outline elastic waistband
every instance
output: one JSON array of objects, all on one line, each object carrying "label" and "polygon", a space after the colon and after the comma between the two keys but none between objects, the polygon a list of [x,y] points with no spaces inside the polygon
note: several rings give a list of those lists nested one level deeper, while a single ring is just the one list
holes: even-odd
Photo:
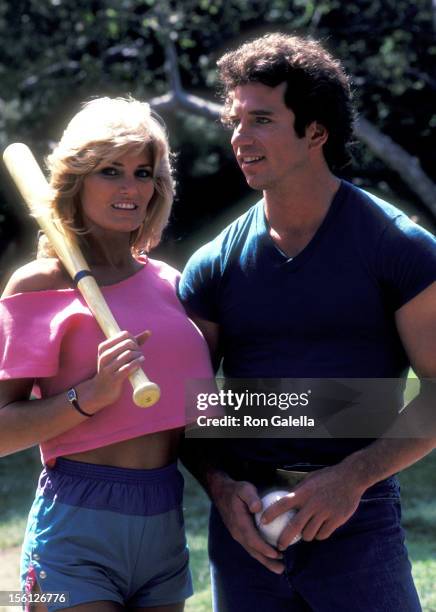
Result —
[{"label": "elastic waistband", "polygon": [[124,468],[92,464],[59,458],[54,467],[44,469],[39,479],[38,494],[61,503],[96,510],[107,510],[129,515],[149,516],[166,512],[179,507],[182,502],[183,490],[183,478],[175,463],[159,468],[149,470]]},{"label": "elastic waistband", "polygon": [[76,461],[62,458],[57,458],[54,468],[46,468],[48,474],[55,473],[102,481],[123,483],[130,484],[151,484],[167,480],[177,473],[177,464],[175,462],[163,467],[150,469],[136,469],[94,464]]}]

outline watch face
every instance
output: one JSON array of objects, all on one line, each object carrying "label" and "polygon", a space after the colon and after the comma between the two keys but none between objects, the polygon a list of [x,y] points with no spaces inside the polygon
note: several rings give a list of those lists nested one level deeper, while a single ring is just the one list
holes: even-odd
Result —
[{"label": "watch face", "polygon": [[77,400],[77,395],[74,389],[72,388],[67,391],[67,397],[70,402]]}]

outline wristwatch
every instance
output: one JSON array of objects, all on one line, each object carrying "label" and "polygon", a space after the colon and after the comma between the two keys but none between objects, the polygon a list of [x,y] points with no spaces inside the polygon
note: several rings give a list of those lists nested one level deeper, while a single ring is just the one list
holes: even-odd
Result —
[{"label": "wristwatch", "polygon": [[83,415],[88,417],[92,417],[94,415],[93,414],[85,412],[80,406],[78,399],[78,396],[75,388],[71,386],[71,388],[67,390],[66,395],[67,393],[67,398],[69,402],[77,411]]}]

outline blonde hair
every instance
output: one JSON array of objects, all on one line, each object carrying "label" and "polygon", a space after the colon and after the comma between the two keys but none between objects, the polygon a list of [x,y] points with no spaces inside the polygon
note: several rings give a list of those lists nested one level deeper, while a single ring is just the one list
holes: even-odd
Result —
[{"label": "blonde hair", "polygon": [[[77,234],[86,234],[81,222],[80,205],[80,194],[84,178],[127,153],[140,153],[145,150],[150,150],[152,157],[154,192],[148,205],[144,223],[131,234],[131,249],[134,256],[147,252],[159,243],[164,228],[168,221],[174,196],[174,182],[172,176],[168,139],[164,125],[160,117],[151,110],[149,104],[130,98],[112,98],[104,97],[88,101],[68,124],[59,143],[46,160],[50,176],[51,196],[46,206],[55,222],[60,223],[65,231]],[[53,256],[53,251],[46,240],[40,239],[38,246],[38,256]]]}]

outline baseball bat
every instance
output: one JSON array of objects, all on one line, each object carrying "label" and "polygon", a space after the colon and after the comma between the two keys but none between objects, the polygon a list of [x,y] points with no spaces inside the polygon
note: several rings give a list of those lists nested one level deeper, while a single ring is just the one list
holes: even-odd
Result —
[{"label": "baseball bat", "polygon": [[[120,328],[113,316],[76,242],[57,224],[49,216],[41,212],[41,207],[37,210],[36,205],[44,201],[49,195],[49,185],[30,149],[25,144],[15,143],[7,147],[3,155],[4,162],[27,206],[52,245],[58,257],[63,264],[81,293],[89,308],[106,337],[110,338],[120,332]],[[142,369],[138,368],[129,377],[133,390],[133,402],[140,407],[148,407],[157,402],[160,396],[160,390],[157,384],[150,381]]]}]

